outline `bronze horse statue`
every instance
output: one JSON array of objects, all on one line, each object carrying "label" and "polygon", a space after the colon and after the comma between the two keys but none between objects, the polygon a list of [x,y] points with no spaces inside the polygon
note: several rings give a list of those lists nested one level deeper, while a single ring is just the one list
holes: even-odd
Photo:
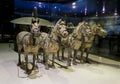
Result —
[{"label": "bronze horse statue", "polygon": [[90,25],[91,33],[89,36],[85,36],[85,39],[83,43],[82,42],[81,51],[81,62],[83,62],[83,54],[86,50],[86,62],[90,62],[88,60],[88,56],[93,44],[94,39],[96,35],[98,35],[104,37],[107,35],[107,32],[103,29],[101,25],[97,23],[94,23],[91,27]]},{"label": "bronze horse statue", "polygon": [[45,62],[45,69],[49,70],[47,69],[49,69],[48,63],[49,55],[52,54],[52,66],[55,67],[54,64],[55,55],[59,49],[59,38],[62,38],[60,37],[65,38],[68,34],[66,27],[65,21],[64,21],[61,19],[59,19],[50,33],[51,34],[44,33],[46,32],[41,32],[41,34],[39,38],[40,38],[40,46],[43,50],[44,51],[43,54],[44,52],[43,59]]},{"label": "bronze horse statue", "polygon": [[[87,23],[83,21],[84,22],[80,22],[74,29],[72,33],[67,36],[67,38],[62,38],[61,43],[62,43],[62,59],[64,59],[64,50],[63,49],[68,48],[68,55],[67,62],[67,66],[70,66],[71,64],[72,50],[74,50],[73,63],[74,64],[76,64],[76,61],[77,53],[82,44],[83,38],[84,40],[83,36],[89,35],[90,28],[89,27]],[[58,60],[59,58],[59,51],[58,53]]]},{"label": "bronze horse statue", "polygon": [[[21,53],[22,49],[23,49],[25,60],[25,65],[26,73],[29,74],[32,72],[30,71],[34,69],[35,65],[35,60],[37,55],[38,55],[39,48],[39,44],[40,40],[39,42],[40,30],[39,26],[40,28],[39,20],[37,18],[33,18],[35,19],[32,19],[31,27],[30,28],[30,32],[25,31],[21,31],[21,32],[17,34],[16,39],[16,41],[18,49],[18,66],[22,65],[21,64]],[[33,66],[31,70],[29,70],[28,69],[28,54],[31,53],[33,54]]]}]

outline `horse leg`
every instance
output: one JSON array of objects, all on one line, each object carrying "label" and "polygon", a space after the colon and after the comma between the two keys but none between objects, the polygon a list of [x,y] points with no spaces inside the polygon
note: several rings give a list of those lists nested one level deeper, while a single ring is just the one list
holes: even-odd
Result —
[{"label": "horse leg", "polygon": [[68,48],[68,57],[67,62],[67,66],[71,66],[71,58],[70,60],[71,56],[71,50],[72,49]]},{"label": "horse leg", "polygon": [[60,55],[59,57],[60,48],[57,52],[57,57],[60,62]]},{"label": "horse leg", "polygon": [[50,55],[45,54],[45,69],[48,70],[49,70],[48,61],[49,56],[48,58],[48,56]]},{"label": "horse leg", "polygon": [[52,60],[52,67],[55,68],[54,61],[55,57],[55,53],[53,53]]},{"label": "horse leg", "polygon": [[80,62],[83,63],[84,61],[83,56],[84,50],[81,50],[81,57]]},{"label": "horse leg", "polygon": [[78,64],[76,62],[77,54],[77,50],[74,50],[74,52],[73,63],[74,65]]},{"label": "horse leg", "polygon": [[37,62],[41,62],[40,61],[38,54],[36,56]]},{"label": "horse leg", "polygon": [[89,49],[86,49],[86,62],[89,63],[88,57],[89,53]]},{"label": "horse leg", "polygon": [[19,45],[18,52],[18,62],[17,66],[20,66],[21,64],[21,51],[22,47],[20,46]]},{"label": "horse leg", "polygon": [[33,65],[32,70],[36,69],[35,68],[35,64],[36,56],[37,55],[33,54]]},{"label": "horse leg", "polygon": [[65,48],[62,48],[62,60],[66,59],[64,57],[64,52]]},{"label": "horse leg", "polygon": [[25,54],[25,69],[27,74],[30,74],[28,68],[28,54]]},{"label": "horse leg", "polygon": [[45,53],[43,51],[43,62],[44,64],[46,60],[45,57]]},{"label": "horse leg", "polygon": [[21,52],[18,52],[18,62],[17,66],[20,66],[21,64]]}]

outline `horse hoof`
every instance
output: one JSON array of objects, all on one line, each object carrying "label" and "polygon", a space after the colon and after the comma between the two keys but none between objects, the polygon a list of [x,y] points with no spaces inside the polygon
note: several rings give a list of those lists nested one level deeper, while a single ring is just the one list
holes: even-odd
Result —
[{"label": "horse hoof", "polygon": [[68,65],[69,66],[71,66],[70,62]]},{"label": "horse hoof", "polygon": [[45,67],[46,70],[49,70],[49,67]]},{"label": "horse hoof", "polygon": [[85,62],[83,60],[79,61],[83,64]]},{"label": "horse hoof", "polygon": [[42,63],[45,64],[45,60],[43,60]]},{"label": "horse hoof", "polygon": [[30,70],[26,72],[29,76],[30,75],[32,71],[33,70]]},{"label": "horse hoof", "polygon": [[55,65],[52,65],[52,68],[55,69]]},{"label": "horse hoof", "polygon": [[18,63],[17,66],[20,66],[21,64],[22,63]]},{"label": "horse hoof", "polygon": [[56,58],[60,61],[62,60],[60,58]]},{"label": "horse hoof", "polygon": [[75,62],[73,62],[73,65],[77,65],[77,63]]},{"label": "horse hoof", "polygon": [[38,63],[42,62],[39,60],[41,59],[37,60],[37,64]]},{"label": "horse hoof", "polygon": [[65,60],[64,56],[62,59],[63,60]]},{"label": "horse hoof", "polygon": [[25,74],[29,75],[30,73],[31,75],[32,70],[25,70]]},{"label": "horse hoof", "polygon": [[91,63],[87,60],[84,62],[89,63]]}]

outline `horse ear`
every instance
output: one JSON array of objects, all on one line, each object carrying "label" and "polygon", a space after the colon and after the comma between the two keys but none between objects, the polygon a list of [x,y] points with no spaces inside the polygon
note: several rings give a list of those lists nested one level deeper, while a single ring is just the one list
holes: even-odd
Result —
[{"label": "horse ear", "polygon": [[35,23],[34,22],[33,18],[31,21],[31,24]]},{"label": "horse ear", "polygon": [[56,23],[54,27],[55,28],[58,26],[62,19],[59,19]]},{"label": "horse ear", "polygon": [[66,22],[67,21],[63,20],[64,24],[66,24]]},{"label": "horse ear", "polygon": [[63,19],[59,19],[56,24],[60,23],[62,20]]},{"label": "horse ear", "polygon": [[61,25],[65,25],[66,22],[65,21],[61,21],[60,24]]}]

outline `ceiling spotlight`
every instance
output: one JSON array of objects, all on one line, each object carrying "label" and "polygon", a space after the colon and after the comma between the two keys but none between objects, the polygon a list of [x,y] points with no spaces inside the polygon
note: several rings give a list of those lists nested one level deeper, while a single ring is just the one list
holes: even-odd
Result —
[{"label": "ceiling spotlight", "polygon": [[72,5],[76,5],[75,1],[74,3],[73,1]]},{"label": "ceiling spotlight", "polygon": [[54,8],[56,9],[58,7],[55,6]]},{"label": "ceiling spotlight", "polygon": [[77,6],[72,6],[73,9],[77,8],[75,7]]},{"label": "ceiling spotlight", "polygon": [[102,14],[103,13],[105,13],[105,2],[103,2]]}]

